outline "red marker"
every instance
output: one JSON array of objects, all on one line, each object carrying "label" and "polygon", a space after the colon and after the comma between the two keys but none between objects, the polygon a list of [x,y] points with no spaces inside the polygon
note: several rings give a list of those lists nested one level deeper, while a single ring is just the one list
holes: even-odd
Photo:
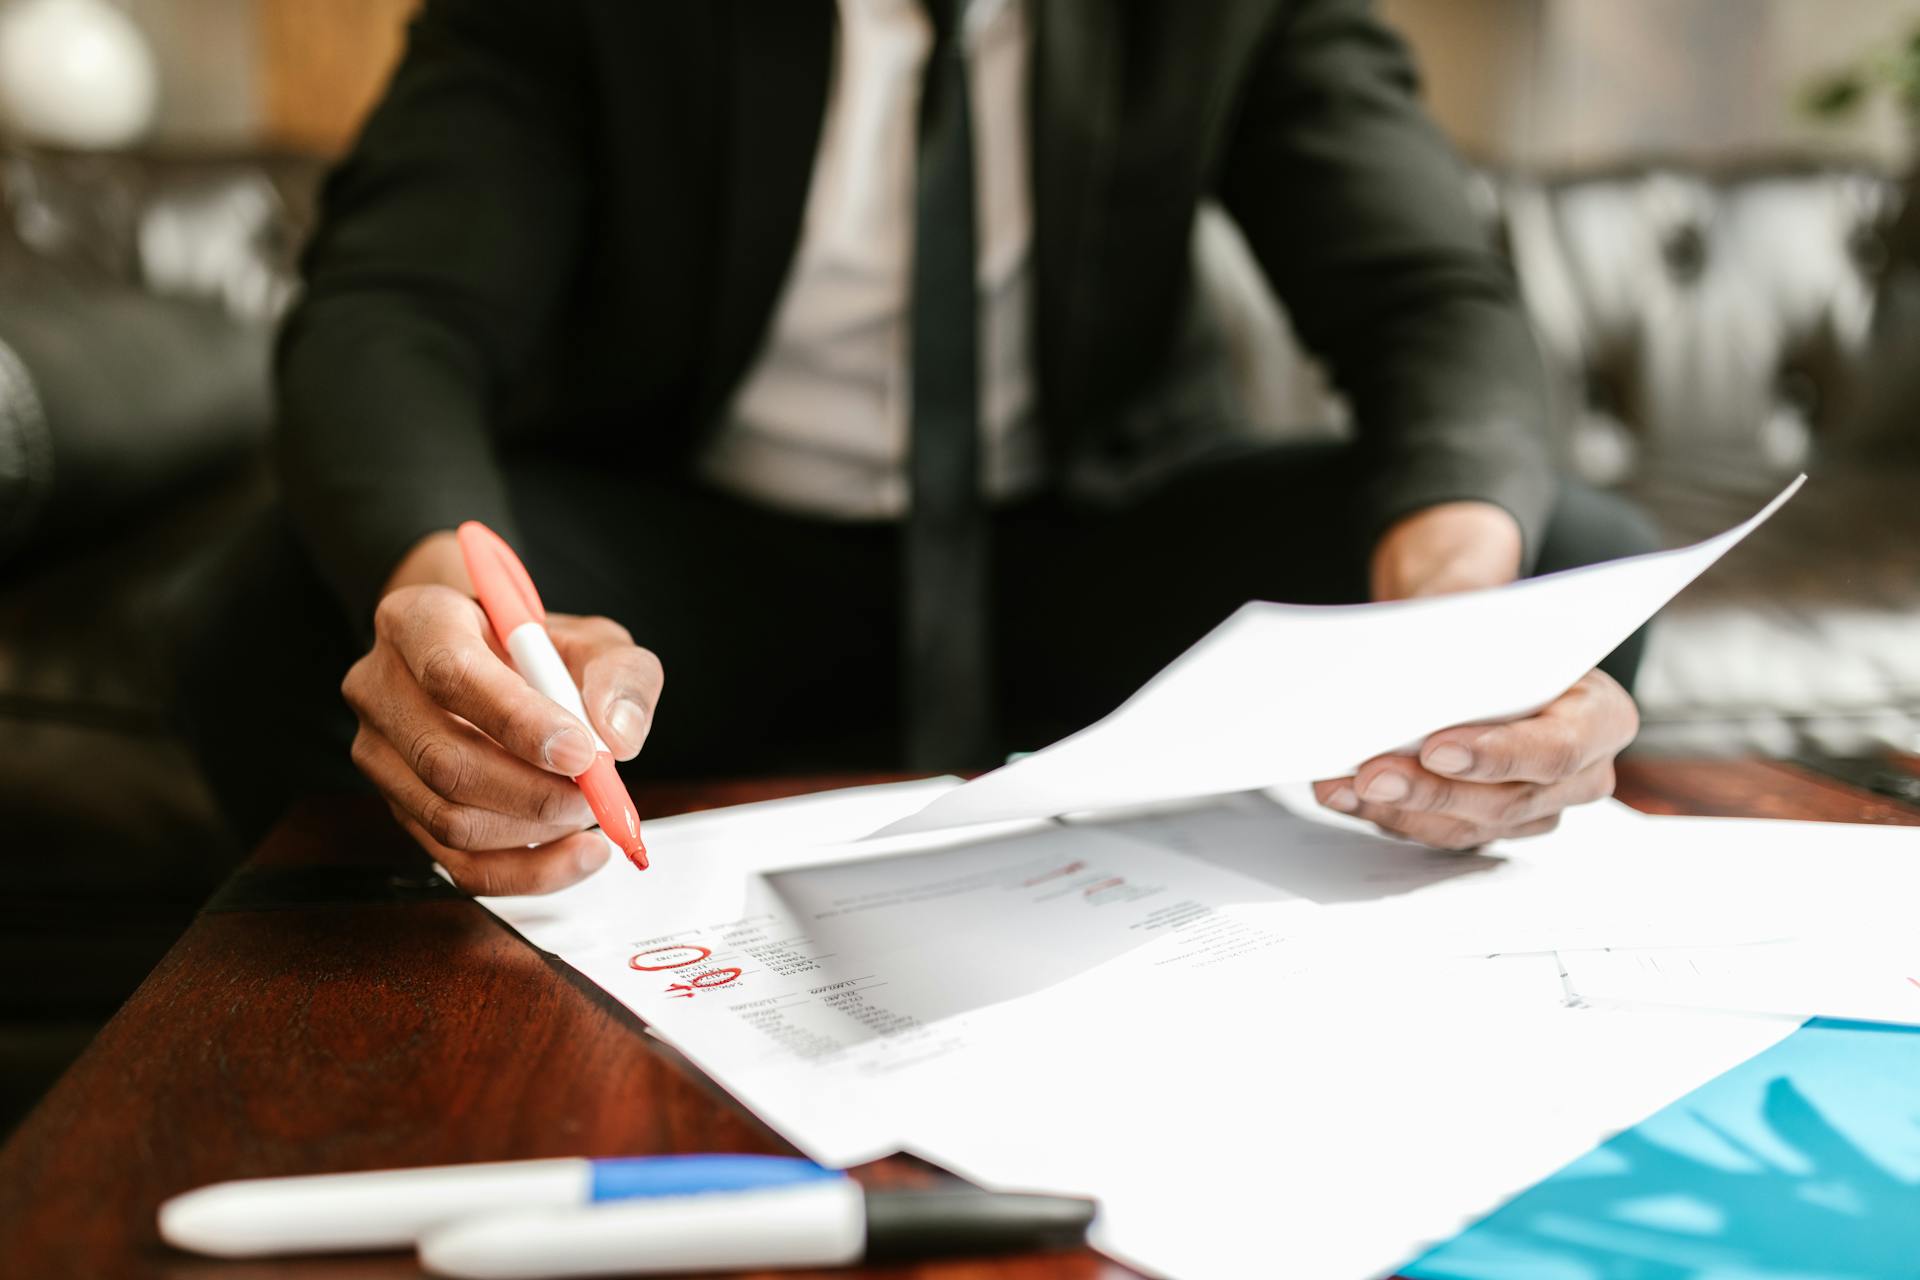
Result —
[{"label": "red marker", "polygon": [[575,777],[605,835],[620,847],[637,869],[649,866],[637,811],[618,774],[611,751],[591,724],[579,691],[544,625],[546,613],[529,574],[509,544],[484,525],[470,520],[458,527],[457,538],[478,599],[517,672],[534,688],[563,707],[587,726],[597,753],[588,771]]}]

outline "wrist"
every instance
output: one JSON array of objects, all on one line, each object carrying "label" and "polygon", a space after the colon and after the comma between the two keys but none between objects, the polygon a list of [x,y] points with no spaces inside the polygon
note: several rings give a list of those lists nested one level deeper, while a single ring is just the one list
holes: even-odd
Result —
[{"label": "wrist", "polygon": [[1519,576],[1524,538],[1518,522],[1506,509],[1488,502],[1465,501],[1439,504],[1410,514],[1389,527],[1376,545],[1370,562],[1370,589],[1375,600],[1390,600],[1487,588],[1510,582]]},{"label": "wrist", "polygon": [[443,585],[455,588],[464,594],[473,595],[473,588],[455,534],[449,530],[440,530],[426,535],[410,547],[392,570],[381,591],[383,597],[400,588],[419,585]]}]

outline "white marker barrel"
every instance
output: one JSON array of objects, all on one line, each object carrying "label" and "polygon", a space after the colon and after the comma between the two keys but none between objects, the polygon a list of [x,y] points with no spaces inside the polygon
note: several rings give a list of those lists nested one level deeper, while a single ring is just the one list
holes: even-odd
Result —
[{"label": "white marker barrel", "polygon": [[160,1206],[159,1227],[162,1238],[178,1248],[216,1256],[240,1257],[408,1247],[433,1228],[478,1213],[575,1206],[589,1201],[593,1166],[584,1158],[554,1159],[232,1181],[185,1193]]},{"label": "white marker barrel", "polygon": [[515,628],[508,636],[508,649],[516,670],[528,684],[572,714],[588,728],[596,753],[609,751],[589,718],[580,692],[544,625],[536,621],[529,621]]},{"label": "white marker barrel", "polygon": [[860,1261],[866,1245],[865,1198],[859,1183],[843,1179],[808,1183],[783,1189],[605,1203],[582,1209],[524,1213],[460,1222],[428,1235],[420,1244],[420,1264],[432,1274],[469,1280],[496,1280],[685,1273],[773,1267],[833,1267]]}]

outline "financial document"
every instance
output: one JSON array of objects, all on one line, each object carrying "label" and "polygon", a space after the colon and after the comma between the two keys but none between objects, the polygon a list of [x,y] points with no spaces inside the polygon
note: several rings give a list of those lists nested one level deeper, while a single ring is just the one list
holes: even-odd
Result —
[{"label": "financial document", "polygon": [[1750,520],[1696,545],[1531,579],[1491,590],[1386,604],[1307,606],[1254,602],[1244,605],[1107,717],[1059,742],[943,794],[880,833],[900,834],[974,823],[1036,818],[1344,776],[1372,756],[1409,746],[1440,728],[1525,715],[1555,699],[1798,491],[1802,475]]},{"label": "financial document", "polygon": [[1889,926],[1920,885],[1920,835],[1899,829],[1650,818],[1611,803],[1575,810],[1555,834],[1467,855],[1442,853],[1374,834],[1283,789],[1155,811],[875,842],[857,836],[959,784],[933,779],[652,823],[653,870],[638,874],[621,861],[551,898],[487,900],[503,919],[580,970],[811,1157],[841,1166],[905,1149],[990,1187],[1056,1190],[1100,1198],[1099,1247],[1152,1274],[1244,1277],[1251,1259],[1273,1274],[1356,1278],[1387,1273],[1638,1119],[1790,1034],[1797,1020],[1581,997],[1573,961],[1626,948],[1750,947]]},{"label": "financial document", "polygon": [[1751,521],[1699,546],[1468,596],[1342,611],[1249,605],[1099,725],[993,774],[849,790],[649,823],[650,871],[614,858],[587,880],[547,897],[483,900],[501,919],[590,978],[809,1156],[839,1166],[907,1150],[985,1185],[1097,1197],[1097,1246],[1147,1273],[1207,1279],[1263,1274],[1347,1280],[1390,1273],[1609,1137],[1793,1032],[1799,1015],[1859,994],[1857,1009],[1894,1010],[1906,961],[1867,970],[1822,950],[1820,979],[1781,995],[1786,974],[1831,939],[1901,938],[1920,885],[1920,835],[1902,829],[1645,817],[1612,802],[1572,810],[1553,834],[1458,855],[1400,841],[1315,805],[1305,785],[1449,724],[1517,715],[1550,700],[1791,495],[1791,488]]}]

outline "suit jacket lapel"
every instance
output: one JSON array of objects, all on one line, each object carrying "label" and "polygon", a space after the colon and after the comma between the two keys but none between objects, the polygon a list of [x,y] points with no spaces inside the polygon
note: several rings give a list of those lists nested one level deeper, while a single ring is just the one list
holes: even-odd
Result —
[{"label": "suit jacket lapel", "polygon": [[1107,212],[1101,196],[1118,139],[1124,46],[1115,0],[1036,0],[1030,10],[1034,24],[1033,79],[1030,95],[1035,233],[1035,340],[1042,415],[1056,467],[1068,464],[1081,431],[1078,408],[1085,404],[1098,296],[1098,263]]},{"label": "suit jacket lapel", "polygon": [[728,153],[723,164],[718,285],[701,416],[711,428],[760,347],[797,245],[828,92],[836,14],[833,0],[734,0],[729,17],[730,91],[721,95],[732,111],[723,134]]}]

